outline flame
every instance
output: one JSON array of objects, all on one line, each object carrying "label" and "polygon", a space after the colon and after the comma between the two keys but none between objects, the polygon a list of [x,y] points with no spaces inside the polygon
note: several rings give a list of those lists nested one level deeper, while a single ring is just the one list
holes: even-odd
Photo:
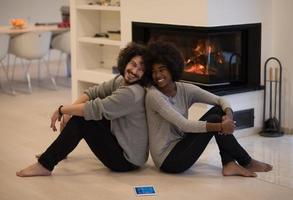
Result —
[{"label": "flame", "polygon": [[192,73],[201,74],[203,75],[207,73],[206,70],[206,69],[203,65],[199,64],[195,64],[190,67],[187,68],[189,69],[184,69],[185,72]]},{"label": "flame", "polygon": [[214,62],[219,64],[223,64],[224,63],[224,59],[221,52],[216,44],[216,43],[209,41],[211,40],[206,40],[202,39],[204,40],[198,40],[194,46],[193,51],[193,56],[187,59],[186,64],[184,71],[190,73],[194,73],[204,75],[208,75],[215,74],[217,70],[214,65],[215,65]]}]

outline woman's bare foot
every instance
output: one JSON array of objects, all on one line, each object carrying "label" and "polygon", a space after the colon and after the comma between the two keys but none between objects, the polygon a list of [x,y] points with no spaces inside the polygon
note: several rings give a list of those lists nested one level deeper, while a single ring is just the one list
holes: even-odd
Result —
[{"label": "woman's bare foot", "polygon": [[17,172],[16,173],[17,176],[21,177],[25,177],[40,176],[49,176],[51,175],[51,171],[50,171],[42,166],[40,163],[36,163],[32,165],[31,165],[24,169]]},{"label": "woman's bare foot", "polygon": [[273,168],[273,166],[269,164],[262,162],[252,159],[250,163],[246,166],[244,167],[247,169],[252,172],[267,172],[272,170]]},{"label": "woman's bare foot", "polygon": [[252,172],[245,168],[237,164],[237,163],[233,161],[223,166],[222,174],[225,176],[237,176],[252,177],[256,177],[257,175],[256,173]]}]

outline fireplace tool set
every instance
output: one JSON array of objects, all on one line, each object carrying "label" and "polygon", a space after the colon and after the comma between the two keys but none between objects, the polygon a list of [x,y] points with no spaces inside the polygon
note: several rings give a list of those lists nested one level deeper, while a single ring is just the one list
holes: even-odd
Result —
[{"label": "fireplace tool set", "polygon": [[[278,59],[274,57],[271,57],[266,60],[264,68],[264,82],[265,86],[264,90],[264,94],[263,117],[263,128],[261,132],[259,133],[261,136],[272,137],[278,137],[283,135],[283,132],[281,130],[281,98],[282,76],[282,67],[281,63]],[[269,61],[271,61],[274,60],[277,62],[277,66],[270,66],[268,70],[268,65]],[[267,107],[268,107],[268,118],[266,118],[267,112]],[[268,102],[268,106],[267,106],[267,102]]]}]

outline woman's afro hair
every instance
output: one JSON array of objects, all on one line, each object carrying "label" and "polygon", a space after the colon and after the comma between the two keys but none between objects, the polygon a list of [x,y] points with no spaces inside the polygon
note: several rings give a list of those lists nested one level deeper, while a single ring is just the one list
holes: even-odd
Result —
[{"label": "woman's afro hair", "polygon": [[173,43],[161,41],[156,41],[149,44],[147,53],[144,57],[144,61],[146,69],[145,75],[151,82],[152,80],[152,66],[155,64],[161,64],[165,65],[170,72],[172,77],[173,82],[174,81],[178,81],[181,77],[185,63],[183,57],[181,53]]}]

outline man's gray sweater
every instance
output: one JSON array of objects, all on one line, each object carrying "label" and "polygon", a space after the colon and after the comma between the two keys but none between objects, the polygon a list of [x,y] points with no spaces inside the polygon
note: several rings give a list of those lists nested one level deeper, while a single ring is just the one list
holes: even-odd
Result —
[{"label": "man's gray sweater", "polygon": [[[111,121],[111,131],[116,137],[118,142],[124,151],[124,155],[127,160],[135,165],[140,166],[146,162],[148,158],[148,133],[145,110],[145,91],[143,87],[138,84],[135,84],[126,86],[122,76],[118,76],[107,82],[102,83],[101,85],[92,87],[85,91],[90,100],[86,104],[84,108],[84,118],[87,120],[101,120],[103,117]],[[96,134],[100,134],[98,129]]]}]

